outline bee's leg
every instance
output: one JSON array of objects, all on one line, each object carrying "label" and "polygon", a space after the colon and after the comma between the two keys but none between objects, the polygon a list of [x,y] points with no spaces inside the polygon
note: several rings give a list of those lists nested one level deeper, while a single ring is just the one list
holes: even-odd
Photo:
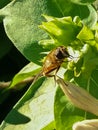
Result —
[{"label": "bee's leg", "polygon": [[47,74],[44,76],[49,77],[54,77],[56,75]]},{"label": "bee's leg", "polygon": [[54,77],[55,85],[56,87],[56,82],[57,80],[56,79],[57,73],[60,67],[60,66],[56,69]]},{"label": "bee's leg", "polygon": [[[46,77],[54,77],[54,81],[55,79],[55,75],[49,74],[45,74]],[[56,83],[55,81],[55,85],[56,87]]]},{"label": "bee's leg", "polygon": [[56,70],[54,75],[48,74],[47,74],[44,76],[50,77],[54,77],[55,85],[56,87],[56,79],[57,73],[60,67],[60,65]]}]

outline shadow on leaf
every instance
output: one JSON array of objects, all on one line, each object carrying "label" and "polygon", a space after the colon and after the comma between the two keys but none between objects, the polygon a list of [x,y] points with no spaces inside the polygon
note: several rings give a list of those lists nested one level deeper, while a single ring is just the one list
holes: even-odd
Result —
[{"label": "shadow on leaf", "polygon": [[13,109],[13,112],[8,115],[7,119],[5,119],[5,122],[12,124],[24,124],[30,122],[31,119],[28,117],[18,112],[17,110]]}]

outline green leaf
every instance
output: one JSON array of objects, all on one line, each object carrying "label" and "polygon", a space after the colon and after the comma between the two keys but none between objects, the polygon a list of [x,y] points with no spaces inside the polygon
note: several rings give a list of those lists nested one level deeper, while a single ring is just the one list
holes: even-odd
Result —
[{"label": "green leaf", "polygon": [[98,68],[98,53],[97,48],[98,48],[93,40],[89,40],[91,41],[87,42],[88,44],[84,44],[85,43],[86,43],[86,40],[83,44],[85,45],[82,48],[79,52],[80,52],[80,56],[77,61],[73,61],[68,63],[67,70],[64,75],[64,78],[69,81],[72,80],[74,82],[78,83],[78,85],[83,87],[87,87],[88,85],[89,80],[94,70]]},{"label": "green leaf", "polygon": [[40,130],[54,120],[54,113],[53,115],[54,108],[53,110],[54,101],[55,89],[56,91],[54,80],[53,78],[45,79],[46,78],[42,78],[39,80],[34,84],[32,84],[28,91],[26,93],[18,103],[14,106],[12,110],[5,119],[2,123],[0,129],[4,129],[9,130],[13,129],[15,130],[19,129],[17,130]]},{"label": "green leaf", "polygon": [[[23,0],[20,2],[17,1],[19,0],[14,0],[7,6],[1,10],[0,11],[1,19],[2,17],[5,19],[3,19],[6,32],[8,36],[20,52],[27,58],[31,61],[33,61],[37,63],[39,63],[41,59],[44,55],[39,53],[45,51],[42,47],[42,46],[38,44],[38,41],[47,37],[47,36],[42,30],[38,28],[38,25],[41,24],[42,20],[43,19],[41,15],[44,13],[46,14],[47,13],[52,15],[55,14],[59,14],[58,10],[54,3],[44,0],[45,1],[33,0],[29,0],[27,1]],[[51,10],[47,8],[48,6],[52,9]]]},{"label": "green leaf", "polygon": [[54,40],[54,44],[60,45],[64,44],[63,45],[65,44],[66,45],[71,42],[75,40],[77,35],[79,32],[82,26],[83,25],[79,25],[73,22],[71,17],[56,18],[54,17],[44,16],[47,20],[49,22],[43,22],[41,26],[40,24],[40,27],[48,32],[51,38],[52,39]]},{"label": "green leaf", "polygon": [[[65,16],[72,16],[74,19],[75,16],[79,16],[82,20],[84,23],[85,24],[90,27],[92,27],[97,21],[97,13],[93,6],[89,4],[91,3],[88,2],[91,2],[90,0],[88,1],[84,1],[87,2],[87,3],[81,5],[80,3],[80,6],[78,2],[78,4],[73,3],[76,1],[74,0],[66,0],[66,3],[65,0],[60,1],[62,0],[57,0],[57,5],[59,9],[59,10],[62,14],[63,18]],[[82,0],[81,2],[83,2]]]},{"label": "green leaf", "polygon": [[11,89],[16,88],[14,89],[19,90],[26,86],[26,82],[25,84],[21,83],[23,84],[20,84],[22,80],[23,81],[27,78],[32,77],[39,73],[41,69],[41,66],[35,64],[31,62],[32,63],[30,63],[27,65],[21,70],[20,71],[20,72],[15,75],[12,80],[10,85],[6,88],[0,91],[0,104],[7,98],[9,94]]},{"label": "green leaf", "polygon": [[[94,116],[97,115],[98,115],[98,100],[90,95],[90,94],[83,89],[78,86],[66,81],[65,82],[61,79],[58,79],[58,81],[60,84],[61,85],[62,83],[62,86],[60,86],[63,91],[66,95],[65,95],[67,98],[64,97],[63,94],[60,93],[60,89],[56,91],[58,92],[56,97],[57,99],[55,100],[56,104],[55,105],[55,109],[56,107],[59,111],[57,112],[56,108],[55,110],[55,121],[57,121],[56,123],[56,127],[60,130],[65,129],[63,130],[68,130],[72,129],[73,124],[81,120],[86,119],[91,119],[98,118],[97,116]],[[91,111],[89,112],[96,114],[95,115],[89,113],[85,112],[83,112],[83,111],[79,109],[74,107],[68,100],[69,100],[76,106],[86,111]]]},{"label": "green leaf", "polygon": [[87,26],[83,26],[83,27],[77,36],[77,38],[84,41],[93,40],[94,39],[94,35],[92,31],[93,30],[90,30]]},{"label": "green leaf", "polygon": [[41,52],[44,52],[48,50],[44,48],[44,44],[43,46],[38,43],[38,41],[42,40],[47,38],[47,34],[45,32],[38,28],[38,24],[39,26],[43,20],[42,16],[40,15],[45,14],[58,17],[67,16],[71,16],[73,17],[77,15],[89,26],[93,26],[97,20],[97,14],[95,10],[92,5],[83,6],[74,4],[71,2],[67,0],[58,0],[54,2],[53,0],[45,0],[41,1],[37,0],[23,0],[21,1],[15,0],[8,4],[7,6],[0,10],[0,18],[1,22],[3,20],[6,33],[13,43],[22,54],[28,59],[36,63],[40,64],[40,60],[44,57],[44,54]]},{"label": "green leaf", "polygon": [[[43,21],[41,14],[45,14],[58,17],[58,18],[47,17],[49,25],[47,27],[52,35],[57,42],[54,43],[52,39],[46,41],[48,45],[50,41],[51,48],[55,46],[56,46],[56,43],[61,43],[57,45],[64,45],[69,45],[69,42],[71,42],[75,48],[77,43],[78,48],[80,52],[79,54],[81,54],[79,58],[80,62],[71,63],[71,68],[69,62],[67,67],[68,69],[65,74],[65,78],[74,82],[85,88],[93,93],[93,95],[98,95],[96,90],[98,86],[97,79],[98,71],[97,73],[98,67],[98,46],[95,40],[94,31],[90,30],[89,27],[92,28],[96,24],[97,18],[97,14],[95,10],[92,5],[88,4],[89,5],[81,5],[75,4],[67,0],[58,0],[54,2],[53,0],[45,0],[41,1],[37,0],[14,0],[8,5],[4,8],[0,10],[0,20],[4,19],[3,20],[6,32],[8,36],[20,52],[27,58],[31,61],[33,61],[39,64],[44,55],[43,52],[49,50],[50,48],[46,49],[45,44],[41,44],[39,41],[46,39],[49,36],[39,28],[38,29],[38,25]],[[74,122],[90,117],[90,115],[76,108],[69,102],[67,100],[60,89],[57,90],[54,104],[55,88],[56,90],[54,80],[50,78],[46,80],[43,77],[31,85],[31,86],[27,92],[22,98],[16,105],[1,124],[1,129],[7,129],[5,130],[14,129],[33,130],[46,129],[54,129],[63,130],[63,129],[67,130],[71,129]],[[36,74],[40,71],[40,66],[34,64],[30,64],[25,68],[17,74],[15,76],[9,88],[13,88],[17,84],[26,78],[30,76],[34,76]],[[80,32],[81,27],[79,23],[73,19],[76,15],[80,16],[84,25]],[[58,38],[58,34],[54,35],[59,29],[59,32],[63,32],[61,37]],[[63,16],[72,16],[65,18],[59,18]],[[1,98],[2,101],[3,95],[4,94],[0,94]],[[44,23],[45,27],[46,25],[45,21]],[[96,89],[93,92],[92,89]],[[77,29],[78,25],[80,28]],[[54,118],[54,113],[55,115],[55,121]],[[56,30],[53,29],[54,26]],[[63,77],[63,74],[60,75]],[[56,123],[56,126],[53,124]],[[74,41],[77,40],[77,42]]]},{"label": "green leaf", "polygon": [[[93,6],[89,4],[89,6],[88,4],[86,8],[86,6],[82,7],[79,8],[79,16],[82,20],[84,24],[91,28],[96,24],[97,20],[97,13]],[[81,13],[81,11],[82,11],[82,12]],[[85,15],[84,16],[84,14],[85,14]]]},{"label": "green leaf", "polygon": [[30,63],[23,68],[20,72],[16,74],[12,80],[11,85],[10,84],[9,88],[12,88],[17,84],[23,80],[29,77],[35,76],[36,74],[40,72],[41,68],[42,67],[38,65],[31,62],[32,63]]},{"label": "green leaf", "polygon": [[[63,90],[63,91],[66,95],[64,96],[60,89],[58,89],[56,94],[54,108],[55,120],[56,124],[56,128],[58,128],[58,130],[63,130],[61,129],[67,130],[71,130],[74,123],[75,123],[81,120],[86,119],[90,119],[97,118],[98,112],[98,108],[97,110],[98,104],[98,100],[90,95],[90,94],[83,89],[78,86],[75,85],[70,83],[70,82],[65,81],[65,82],[62,79],[59,79],[57,80],[59,81],[61,80],[62,82],[58,82],[62,84],[61,89]],[[75,106],[76,106],[82,109],[83,109],[83,110],[77,109],[79,108],[74,107],[71,103],[72,102]],[[90,112],[96,114],[94,115],[87,112],[85,112],[86,111],[90,111]],[[97,90],[95,93],[97,94]],[[63,84],[61,83],[63,83],[64,82],[65,83]],[[72,101],[70,102],[68,101]],[[82,111],[84,110],[86,110],[84,111]]]},{"label": "green leaf", "polygon": [[54,110],[55,118],[56,128],[59,130],[71,130],[72,128],[73,123],[74,123],[76,122],[84,119],[84,115],[85,115],[83,111],[76,108],[69,102],[65,96],[60,88],[59,87],[56,93],[55,99]]},{"label": "green leaf", "polygon": [[97,77],[98,73],[98,69],[96,67],[95,71],[94,69],[90,78],[89,85],[89,87],[88,88],[90,93],[95,97],[98,99],[98,93],[97,95],[98,89],[98,82]]}]

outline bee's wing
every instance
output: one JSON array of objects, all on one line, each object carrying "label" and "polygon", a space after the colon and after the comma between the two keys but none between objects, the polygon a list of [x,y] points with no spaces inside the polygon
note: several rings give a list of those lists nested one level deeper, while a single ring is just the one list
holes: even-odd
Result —
[{"label": "bee's wing", "polygon": [[39,77],[43,76],[43,74],[41,70],[37,75],[35,75],[33,82],[34,84],[39,78]]}]

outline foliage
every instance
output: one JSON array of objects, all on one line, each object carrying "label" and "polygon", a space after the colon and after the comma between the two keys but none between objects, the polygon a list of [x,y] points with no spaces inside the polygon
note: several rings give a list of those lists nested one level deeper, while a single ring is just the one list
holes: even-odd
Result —
[{"label": "foliage", "polygon": [[[13,78],[11,83],[8,88],[1,91],[0,94],[1,103],[7,98],[6,94],[19,83],[24,80],[39,73],[40,72],[42,63],[41,62],[45,56],[45,53],[58,46],[63,45],[67,47],[69,52],[74,57],[70,62],[62,64],[63,66],[57,74],[64,78],[64,80],[71,81],[75,83],[89,91],[94,97],[98,98],[97,92],[98,90],[98,83],[97,79],[98,67],[98,44],[97,46],[98,38],[98,34],[97,13],[92,3],[96,0],[75,0],[73,3],[73,0],[55,0],[57,1],[49,0],[14,0],[0,10],[0,20],[4,25],[5,31],[8,37],[19,51],[28,59],[31,63],[26,66],[17,74]],[[67,99],[60,88],[56,87],[55,88],[55,83],[53,78],[47,78],[43,77],[31,84],[28,90],[13,108],[7,116],[2,123],[0,128],[4,130],[14,129],[33,130],[49,130],[53,129],[60,130],[71,130],[73,123],[86,118],[88,119],[96,116],[84,111],[77,108],[72,105]],[[5,4],[0,2],[2,8]],[[18,90],[24,87],[20,85]],[[3,47],[3,41],[1,45]]]}]

